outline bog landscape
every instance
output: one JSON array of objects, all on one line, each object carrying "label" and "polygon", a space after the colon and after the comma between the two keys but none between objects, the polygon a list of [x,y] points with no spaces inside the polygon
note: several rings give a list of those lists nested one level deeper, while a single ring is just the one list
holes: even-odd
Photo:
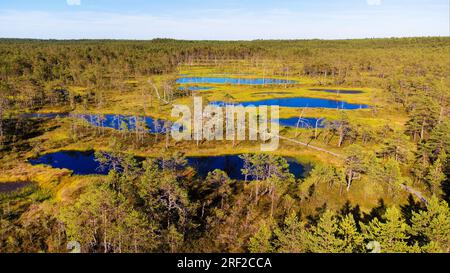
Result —
[{"label": "bog landscape", "polygon": [[[448,253],[450,249],[450,176],[450,62],[450,37],[418,37],[335,40],[194,41],[169,39],[135,40],[68,40],[0,39],[0,252],[181,253],[380,253]],[[226,107],[245,110],[242,115],[227,116],[232,125],[225,124]],[[192,112],[184,124],[176,106]],[[223,137],[209,139],[204,135],[211,130],[222,133]],[[189,132],[184,139],[173,138],[179,132]],[[195,113],[194,100],[204,112]],[[262,149],[270,143],[274,144],[271,149]],[[265,124],[259,123],[264,117],[269,121]],[[224,136],[230,129],[236,134]],[[212,114],[205,109],[221,111]]]}]

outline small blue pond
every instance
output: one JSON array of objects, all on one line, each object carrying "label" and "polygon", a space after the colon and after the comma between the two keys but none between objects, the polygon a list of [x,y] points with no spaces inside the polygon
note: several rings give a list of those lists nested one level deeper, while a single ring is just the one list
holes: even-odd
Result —
[{"label": "small blue pond", "polygon": [[44,155],[36,159],[30,159],[29,162],[33,165],[37,165],[41,164],[48,165],[54,168],[65,169],[72,170],[74,174],[81,175],[89,175],[94,174],[105,175],[109,173],[109,169],[102,169],[99,163],[95,159],[95,154],[91,151],[87,152],[73,151],[61,151],[63,152],[58,152]]},{"label": "small blue pond", "polygon": [[[241,169],[243,168],[244,162],[238,155],[228,155],[226,156],[220,156],[198,157],[191,157],[187,158],[189,165],[196,169],[200,176],[206,177],[208,173],[213,171],[217,169],[224,171],[228,174],[230,178],[240,180],[244,180],[246,176],[242,175]],[[289,171],[297,178],[305,177],[309,170],[310,166],[304,166],[294,159],[286,157],[285,158],[289,164]]]},{"label": "small blue pond", "polygon": [[[63,151],[44,155],[36,159],[30,159],[29,162],[33,165],[37,165],[41,164],[48,165],[54,168],[62,168],[71,170],[78,175],[89,175],[94,174],[105,175],[109,172],[109,168],[103,169],[101,168],[99,163],[95,160],[95,155],[93,151],[88,152],[70,151]],[[195,157],[187,157],[188,164],[197,170],[198,174],[202,177],[206,177],[208,173],[217,169],[225,171],[233,179],[243,180],[244,176],[242,175],[241,170],[243,167],[243,160],[236,155],[229,155],[227,156]],[[291,173],[295,175],[297,178],[306,176],[311,166],[304,166],[291,158],[286,158],[290,166],[289,168]]]},{"label": "small blue pond", "polygon": [[33,118],[51,118],[49,119],[60,117],[71,117],[84,120],[91,125],[98,127],[109,128],[117,130],[135,130],[137,124],[145,125],[146,129],[151,133],[163,133],[166,131],[165,126],[167,121],[154,119],[150,117],[136,116],[115,115],[111,114],[100,115],[92,114],[61,114],[52,113],[48,114],[26,114],[22,117]]},{"label": "small blue pond", "polygon": [[191,83],[200,84],[233,84],[252,85],[275,84],[294,84],[299,83],[296,81],[279,79],[263,78],[237,78],[215,77],[183,77],[178,79],[177,79],[176,83],[181,84],[193,84]]},{"label": "small blue pond", "polygon": [[292,127],[305,128],[325,128],[324,119],[312,118],[301,118],[299,122],[299,118],[295,117],[293,118],[279,119],[279,122],[280,126]]},{"label": "small blue pond", "polygon": [[97,115],[86,114],[82,115],[76,115],[75,117],[83,119],[93,126],[100,127],[111,128],[117,130],[124,130],[122,129],[131,130],[136,130],[136,124],[141,124],[141,127],[144,123],[150,133],[161,133],[165,132],[165,121],[161,120],[154,119],[150,117],[141,117],[117,115],[109,115],[111,114],[103,115]]},{"label": "small blue pond", "polygon": [[[364,109],[369,107],[368,105],[360,104],[354,104],[342,101],[326,99],[317,98],[297,97],[291,98],[281,98],[267,99],[258,101],[250,102],[238,102],[233,105],[252,106],[275,106],[295,108],[321,108],[338,109],[353,110],[360,109]],[[231,103],[227,103],[220,101],[215,102],[211,102],[212,105],[224,106]]]},{"label": "small blue pond", "polygon": [[[69,116],[85,120],[87,122],[91,125],[97,127],[103,126],[105,128],[109,128],[117,130],[122,130],[126,129],[131,131],[135,130],[136,118],[131,116],[115,115],[104,115],[82,114],[64,114],[50,113],[48,114],[26,114],[22,117],[33,118],[49,118],[51,119],[59,117],[69,117]],[[293,118],[279,119],[279,123],[281,126],[292,127],[307,128],[316,128],[324,128],[324,122],[323,118],[319,123],[316,122],[320,119],[314,118],[302,118],[300,122],[298,122],[299,118],[295,117]],[[165,133],[165,122],[162,120],[156,120],[149,117],[137,117],[137,120],[141,122],[145,121],[146,126],[150,133]],[[181,126],[177,129],[182,130]],[[126,127],[122,126],[126,124]]]}]

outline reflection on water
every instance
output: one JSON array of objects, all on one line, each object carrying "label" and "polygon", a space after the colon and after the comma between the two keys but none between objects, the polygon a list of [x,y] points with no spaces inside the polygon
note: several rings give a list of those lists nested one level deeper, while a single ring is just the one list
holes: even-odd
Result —
[{"label": "reflection on water", "polygon": [[[30,159],[29,162],[33,165],[37,165],[41,164],[48,165],[54,168],[62,168],[72,170],[74,174],[81,175],[88,175],[95,174],[104,175],[108,174],[109,170],[108,168],[101,168],[101,165],[95,159],[95,155],[93,151],[84,152],[74,151],[63,151],[44,155],[36,159]],[[206,177],[208,173],[217,169],[225,171],[233,179],[243,180],[244,178],[241,172],[244,161],[237,155],[229,155],[225,156],[195,157],[187,157],[188,164],[197,170],[199,176]],[[286,158],[290,166],[288,170],[298,178],[306,176],[310,166],[304,166],[292,158]]]},{"label": "reflection on water", "polygon": [[297,117],[293,118],[279,119],[279,124],[282,126],[290,127],[307,128],[324,128],[325,126],[324,122],[325,120],[324,119],[312,118],[300,118]]},{"label": "reflection on water", "polygon": [[[162,120],[154,119],[150,117],[136,116],[117,115],[109,114],[102,115],[90,114],[81,114],[53,113],[48,114],[26,114],[22,117],[29,118],[46,118],[69,117],[74,118],[81,119],[85,121],[89,124],[97,127],[110,128],[117,130],[128,130],[132,131],[138,128],[145,130],[151,133],[163,133],[168,129],[165,127],[171,128],[172,123]],[[179,130],[183,127],[178,127]],[[176,125],[174,128],[177,129]]]},{"label": "reflection on water", "polygon": [[[364,109],[369,107],[368,105],[360,104],[354,104],[343,101],[334,100],[317,98],[297,97],[291,98],[282,98],[266,99],[258,101],[250,102],[243,102],[233,103],[233,105],[252,106],[276,106],[294,108],[319,108],[342,109],[347,110]],[[210,103],[213,105],[224,106],[231,103],[227,103],[220,101]]]},{"label": "reflection on water", "polygon": [[[188,164],[196,169],[200,176],[206,177],[208,173],[214,171],[215,169],[219,169],[226,172],[230,178],[238,180],[244,180],[245,178],[241,171],[244,165],[244,161],[237,155],[228,155],[224,156],[195,157],[188,158]],[[305,177],[307,174],[309,166],[304,166],[294,159],[292,158],[285,158],[289,164],[289,170],[296,178]]]}]

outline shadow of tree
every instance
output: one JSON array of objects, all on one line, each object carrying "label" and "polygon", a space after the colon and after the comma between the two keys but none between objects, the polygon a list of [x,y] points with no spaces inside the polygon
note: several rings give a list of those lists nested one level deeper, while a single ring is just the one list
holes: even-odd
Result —
[{"label": "shadow of tree", "polygon": [[358,229],[360,229],[360,224],[359,224],[362,220],[362,216],[361,210],[359,205],[357,205],[353,207],[350,201],[347,201],[340,210],[339,213],[341,216],[345,216],[351,214],[353,217],[357,225]]},{"label": "shadow of tree", "polygon": [[363,213],[363,217],[361,219],[362,222],[367,224],[368,223],[375,218],[378,218],[380,221],[385,213],[387,208],[385,202],[382,198],[378,200],[378,205],[371,210],[369,214]]},{"label": "shadow of tree", "polygon": [[416,202],[412,194],[410,194],[408,198],[408,203],[402,206],[401,205],[401,210],[402,214],[406,221],[409,226],[411,224],[412,214],[413,212],[417,212],[422,209],[425,209],[423,202],[419,201]]},{"label": "shadow of tree", "polygon": [[327,204],[326,202],[321,206],[320,206],[315,209],[316,213],[317,214],[312,215],[308,215],[306,218],[308,222],[307,224],[310,226],[316,226],[320,219],[320,218],[327,209]]},{"label": "shadow of tree", "polygon": [[[444,172],[446,176],[446,180],[443,181],[441,187],[442,187],[443,195],[443,200],[450,204],[450,163],[448,164],[446,164],[446,166],[444,170]],[[448,162],[450,162],[450,159],[448,159]]]},{"label": "shadow of tree", "polygon": [[[3,146],[0,146],[0,151],[7,152],[11,151],[14,149],[18,151],[25,151],[31,149],[31,147],[28,142],[28,140],[42,135],[46,132],[45,128],[41,125],[45,123],[45,119],[18,119],[13,119],[3,120],[3,126],[5,138],[4,141]],[[56,129],[57,127],[54,126],[46,129],[49,131]]]}]

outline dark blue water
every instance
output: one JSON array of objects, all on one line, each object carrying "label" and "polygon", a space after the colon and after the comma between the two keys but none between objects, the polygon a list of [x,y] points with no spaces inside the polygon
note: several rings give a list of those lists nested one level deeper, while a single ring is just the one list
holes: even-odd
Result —
[{"label": "dark blue water", "polygon": [[165,127],[166,121],[162,120],[154,119],[150,117],[136,116],[116,115],[108,114],[104,115],[88,114],[72,114],[51,113],[47,114],[24,114],[23,117],[28,118],[50,118],[50,119],[58,117],[70,117],[74,118],[83,119],[91,125],[98,127],[109,128],[117,130],[128,130],[132,131],[136,129],[136,124],[145,124],[146,129],[151,133],[163,133],[166,131]]},{"label": "dark blue water", "polygon": [[292,127],[297,127],[298,124],[298,128],[317,128],[324,128],[325,124],[324,123],[324,119],[312,118],[302,118],[299,123],[299,118],[288,118],[284,119],[279,119],[279,123],[281,126]]},{"label": "dark blue water", "polygon": [[[67,117],[69,116],[83,119],[93,126],[100,127],[109,128],[117,130],[122,130],[126,129],[132,131],[136,128],[136,118],[132,116],[114,115],[105,115],[79,114],[75,115],[50,113],[51,114],[26,114],[22,117],[35,118],[46,118]],[[165,121],[161,120],[156,120],[149,117],[137,117],[137,120],[141,122],[145,121],[146,127],[150,133],[165,133]],[[318,119],[314,118],[303,118],[298,127],[301,128],[315,128]],[[287,118],[285,119],[279,119],[279,124],[282,126],[293,127],[297,127],[298,118]],[[324,126],[323,121],[319,123],[317,128],[323,128]],[[126,128],[122,128],[122,124],[126,124]],[[173,127],[177,130],[176,123]],[[178,130],[183,129],[179,125]]]},{"label": "dark blue water", "polygon": [[[67,151],[58,152],[44,155],[36,159],[30,159],[29,162],[33,165],[37,165],[41,164],[48,165],[54,168],[62,168],[72,170],[75,175],[89,175],[93,174],[104,175],[108,174],[109,170],[108,168],[102,169],[100,165],[95,159],[95,155],[93,151],[87,152]],[[189,165],[196,169],[198,173],[201,177],[206,177],[210,171],[211,172],[217,169],[225,171],[232,179],[242,180],[245,178],[240,171],[243,167],[243,160],[237,155],[228,155],[226,156],[196,157],[188,157],[187,160]],[[298,178],[306,175],[307,171],[305,167],[292,158],[286,158],[286,159],[290,165],[290,172]]]},{"label": "dark blue water", "polygon": [[102,169],[99,163],[95,159],[95,154],[91,151],[87,152],[71,151],[61,151],[63,152],[58,152],[44,155],[36,159],[30,159],[29,162],[33,165],[37,165],[41,164],[48,165],[54,168],[65,169],[72,170],[74,174],[79,175],[89,175],[94,174],[105,175],[109,173],[109,169]]},{"label": "dark blue water", "polygon": [[323,92],[339,94],[360,94],[365,92],[361,90],[349,90],[331,89],[310,89],[308,90],[314,91]]},{"label": "dark blue water", "polygon": [[[258,101],[250,102],[242,102],[236,103],[233,105],[252,106],[272,106],[276,105],[281,107],[300,108],[319,108],[342,109],[351,110],[368,108],[368,105],[360,104],[353,104],[342,101],[333,100],[327,99],[314,98],[300,97],[295,97],[293,98],[281,98],[267,99]],[[224,106],[229,103],[219,101],[215,102],[211,102],[211,104],[220,106]]]},{"label": "dark blue water", "polygon": [[[225,156],[221,156],[199,157],[192,157],[188,158],[189,165],[196,169],[200,176],[206,177],[208,173],[218,169],[226,172],[230,178],[238,180],[244,180],[246,176],[242,175],[241,169],[243,168],[244,162],[239,156],[235,155],[229,155]],[[297,178],[306,177],[306,171],[304,166],[294,159],[290,158],[285,158],[289,164],[289,171]]]},{"label": "dark blue water", "polygon": [[294,84],[298,83],[297,81],[278,79],[274,79],[266,78],[268,79],[260,78],[238,78],[216,77],[184,77],[177,79],[176,83],[181,84],[195,83],[197,84],[235,84],[252,85],[275,84]]},{"label": "dark blue water", "polygon": [[145,124],[147,130],[151,133],[165,133],[165,127],[166,122],[162,120],[159,120],[148,117],[137,116],[111,115],[110,114],[104,115],[81,114],[74,117],[83,119],[92,125],[98,127],[111,128],[117,130],[124,130],[122,129],[131,130],[136,130],[136,124]]}]

